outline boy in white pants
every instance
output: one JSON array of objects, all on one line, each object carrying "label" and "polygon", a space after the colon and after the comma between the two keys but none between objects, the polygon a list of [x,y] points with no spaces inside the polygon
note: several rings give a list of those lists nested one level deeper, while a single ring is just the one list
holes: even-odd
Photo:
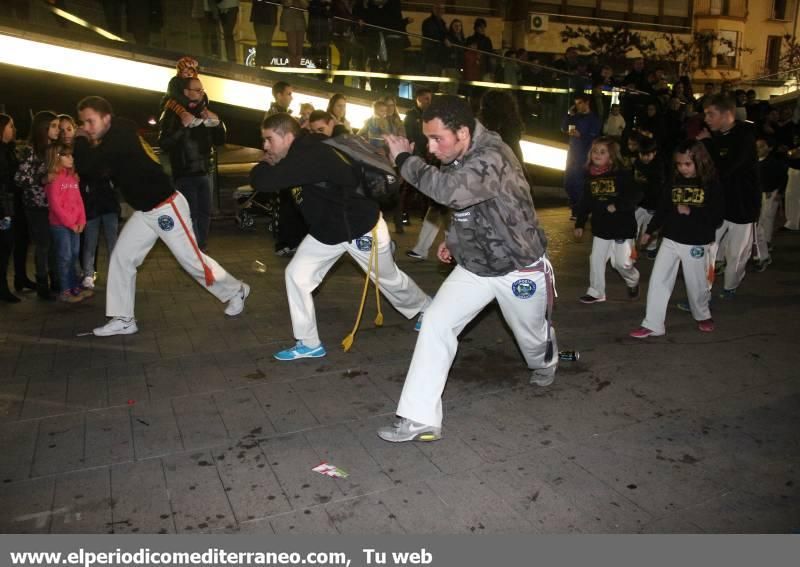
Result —
[{"label": "boy in white pants", "polygon": [[175,190],[149,146],[137,135],[135,124],[113,117],[111,105],[101,97],[92,96],[82,99],[77,108],[83,126],[76,134],[75,155],[78,172],[110,172],[126,201],[135,211],[123,228],[111,257],[108,277],[106,313],[111,319],[107,324],[92,331],[97,336],[106,336],[132,334],[138,331],[134,314],[137,269],[159,238],[164,242],[185,270],[219,300],[227,303],[225,314],[233,317],[241,313],[250,290],[249,286],[233,277],[199,249],[194,233],[188,204],[184,196]]},{"label": "boy in white pants", "polygon": [[423,114],[423,130],[429,141],[429,149],[443,164],[441,168],[426,164],[422,158],[411,155],[412,144],[404,138],[387,136],[389,150],[403,177],[425,195],[454,210],[447,242],[440,246],[438,256],[443,262],[457,261],[458,265],[444,282],[427,311],[399,402],[396,423],[378,429],[377,435],[389,442],[434,441],[441,438],[442,414],[441,398],[458,346],[458,334],[487,305],[496,299],[518,343],[528,367],[532,370],[531,383],[545,387],[553,382],[558,361],[556,341],[551,319],[553,296],[552,269],[545,256],[546,240],[538,222],[523,168],[511,150],[496,133],[487,131],[473,116],[468,104],[456,96],[437,96]]},{"label": "boy in white pants", "polygon": [[756,231],[756,257],[755,270],[762,273],[772,261],[770,253],[772,236],[774,232],[774,224],[781,197],[786,188],[787,180],[787,165],[772,154],[774,142],[764,137],[759,137],[756,141],[756,146],[758,158],[759,181],[762,195],[761,210]]},{"label": "boy in white pants", "polygon": [[[391,252],[391,240],[386,225],[381,216],[377,203],[357,192],[360,181],[353,166],[340,152],[322,142],[328,136],[314,133],[302,133],[297,121],[289,115],[278,113],[265,118],[262,124],[264,159],[250,171],[251,183],[256,191],[275,192],[291,186],[291,192],[309,228],[309,234],[304,238],[286,269],[285,276],[295,346],[275,353],[274,358],[280,361],[322,357],[327,354],[318,333],[312,292],[318,287],[325,275],[344,253],[348,253],[373,279],[377,279],[380,290],[400,313],[409,319],[424,312],[432,300],[406,274],[397,268]],[[370,263],[372,250],[377,244],[377,275]]]},{"label": "boy in white pants", "polygon": [[[635,214],[637,225],[637,238],[644,234],[658,206],[663,188],[665,169],[664,163],[658,151],[658,144],[654,139],[641,136],[639,144],[639,154],[633,163],[633,179],[642,197],[636,209]],[[648,259],[655,259],[658,245],[658,238],[651,238],[646,246],[646,254]]]},{"label": "boy in white pants", "polygon": [[725,210],[723,220],[716,233],[716,240],[718,247],[717,259],[725,262],[724,285],[720,298],[733,299],[744,277],[746,266],[752,252],[755,223],[758,219],[761,202],[761,193],[758,183],[758,160],[756,152],[755,130],[751,124],[735,120],[735,102],[726,96],[719,94],[714,96],[704,105],[705,120],[713,135],[703,132],[698,138],[703,140],[716,168],[724,192]]}]

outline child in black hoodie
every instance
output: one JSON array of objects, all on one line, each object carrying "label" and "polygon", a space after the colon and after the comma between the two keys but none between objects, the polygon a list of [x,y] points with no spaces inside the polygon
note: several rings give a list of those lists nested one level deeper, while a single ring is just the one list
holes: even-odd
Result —
[{"label": "child in black hoodie", "polygon": [[634,243],[637,226],[634,212],[638,196],[629,170],[623,168],[618,143],[610,138],[601,136],[592,143],[586,164],[587,174],[586,185],[577,208],[575,227],[575,236],[578,240],[582,237],[585,224],[591,214],[592,221],[593,244],[590,259],[590,284],[586,294],[580,298],[581,303],[590,304],[605,301],[605,267],[610,258],[612,266],[622,275],[628,288],[628,298],[638,299],[640,274],[634,266],[636,251]]},{"label": "child in black hoodie", "polygon": [[[637,225],[637,239],[644,233],[658,206],[665,180],[666,169],[660,154],[657,142],[650,138],[644,138],[640,143],[638,156],[633,163],[633,179],[638,191],[642,196],[635,213]],[[655,259],[658,243],[658,238],[651,238],[646,249],[648,259]]]},{"label": "child in black hoodie", "polygon": [[711,158],[701,142],[687,141],[679,144],[674,153],[674,169],[671,182],[664,190],[658,210],[640,240],[642,245],[646,244],[656,230],[661,230],[662,240],[649,282],[646,315],[640,327],[630,333],[630,337],[642,339],[651,336],[665,335],[665,321],[667,305],[675,284],[679,268],[682,268],[691,313],[698,324],[698,329],[703,332],[713,332],[714,325],[710,310],[711,286],[714,276],[715,232],[722,219],[724,210],[723,193]]},{"label": "child in black hoodie", "polygon": [[756,232],[756,255],[755,270],[762,273],[772,261],[770,251],[775,219],[782,196],[786,188],[788,177],[788,168],[787,163],[773,155],[774,140],[764,137],[758,137],[756,141],[756,149],[758,157],[759,184],[762,196],[761,209]]}]

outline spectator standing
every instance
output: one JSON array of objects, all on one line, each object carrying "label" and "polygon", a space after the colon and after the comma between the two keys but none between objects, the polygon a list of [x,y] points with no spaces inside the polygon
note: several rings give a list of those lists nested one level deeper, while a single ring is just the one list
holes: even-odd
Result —
[{"label": "spectator standing", "polygon": [[575,217],[576,208],[581,199],[584,187],[586,159],[593,142],[600,134],[601,128],[600,119],[590,109],[590,97],[583,93],[577,95],[574,99],[574,106],[562,121],[561,129],[569,136],[569,146],[564,181],[571,208],[571,219]]},{"label": "spectator standing", "polygon": [[[56,114],[48,111],[42,111],[34,115],[29,138],[29,145],[22,148],[19,167],[14,180],[22,192],[22,197],[31,235],[31,239],[35,247],[34,256],[35,260],[37,295],[43,300],[52,300],[50,289],[57,286],[55,279],[55,259],[52,251],[49,226],[47,197],[44,189],[47,174],[45,156],[48,146],[57,141],[59,134],[58,126],[59,122]],[[47,278],[50,273],[52,282]]]},{"label": "spectator standing", "polygon": [[442,16],[444,12],[444,4],[440,1],[436,1],[431,4],[431,13],[422,23],[422,55],[425,75],[440,76],[447,62],[448,51],[447,40],[448,28]]},{"label": "spectator standing", "polygon": [[390,134],[405,137],[405,131],[404,124],[397,110],[396,98],[392,95],[386,95],[382,100],[386,103],[387,111],[387,127]]},{"label": "spectator standing", "polygon": [[192,18],[198,25],[200,29],[201,45],[199,52],[204,55],[215,58],[220,58],[220,48],[218,38],[218,31],[219,27],[217,5],[215,0],[193,0],[191,14]]},{"label": "spectator standing", "polygon": [[305,11],[308,7],[308,0],[281,0],[282,8],[280,19],[280,29],[286,34],[289,63],[289,67],[300,67],[303,53],[303,46],[306,27]]},{"label": "spectator standing", "polygon": [[[175,112],[166,111],[162,114],[160,125],[159,146],[169,154],[173,178],[176,189],[182,193],[188,202],[194,231],[199,248],[202,252],[207,252],[211,212],[210,164],[214,146],[224,145],[225,139],[225,127],[218,115],[206,108],[203,112],[202,124],[192,127],[184,126]],[[183,93],[190,101],[197,102],[202,99],[205,93],[201,82],[198,78],[183,79]]]},{"label": "spectator standing", "polygon": [[217,0],[217,8],[219,15],[219,20],[222,30],[225,46],[226,58],[228,62],[237,63],[236,46],[234,36],[235,29],[238,19],[240,0]]},{"label": "spectator standing", "polygon": [[327,110],[334,118],[337,124],[343,126],[351,134],[353,130],[349,122],[346,117],[346,105],[347,101],[345,95],[336,92],[329,100]]},{"label": "spectator standing", "polygon": [[466,41],[463,31],[463,24],[461,20],[457,19],[453,19],[450,23],[446,39],[446,56],[442,76],[450,79],[450,82],[443,84],[442,91],[448,94],[456,94],[459,89],[459,81],[462,76],[462,70],[464,66],[464,57]]},{"label": "spectator standing", "polygon": [[[351,62],[356,65],[355,61],[361,59],[357,55],[362,51],[356,40],[354,26],[356,22],[352,12],[353,0],[333,0],[332,7],[333,16],[332,31],[332,39],[339,56],[339,63],[338,70],[345,71],[351,69]],[[344,76],[337,76],[333,81],[337,84],[344,84]],[[357,88],[360,84],[360,79],[354,77],[352,85]]]},{"label": "spectator standing", "polygon": [[255,66],[268,66],[271,60],[273,36],[278,23],[278,7],[274,0],[253,0],[250,20],[253,24],[257,44],[256,49]]},{"label": "spectator standing", "polygon": [[310,0],[308,7],[308,35],[311,46],[311,57],[317,69],[329,69],[329,50],[331,39],[331,32],[333,11],[332,6],[332,0]]},{"label": "spectator standing", "polygon": [[36,284],[27,277],[27,254],[30,237],[28,225],[23,203],[21,190],[15,181],[15,176],[19,166],[16,144],[16,128],[12,117],[6,114],[0,114],[0,199],[5,198],[5,215],[1,218],[11,217],[11,232],[4,235],[7,241],[13,241],[14,278],[14,288],[19,293],[29,290],[36,290]]},{"label": "spectator standing", "polygon": [[491,39],[486,35],[487,23],[484,18],[477,18],[474,22],[474,33],[467,41],[473,40],[476,48],[482,52],[479,60],[480,64],[480,75],[483,80],[492,81],[495,62],[492,56],[494,51]]},{"label": "spectator standing", "polygon": [[619,142],[621,139],[626,126],[625,120],[621,113],[621,110],[619,104],[612,104],[609,115],[603,127],[603,134],[614,138]]},{"label": "spectator standing", "polygon": [[[16,303],[21,300],[9,290],[7,276],[9,260],[14,249],[14,227],[16,220],[13,201],[16,190],[14,175],[18,166],[14,141],[16,136],[16,132],[12,118],[5,114],[0,114],[0,301],[11,303]],[[19,291],[25,288],[22,284]]]}]

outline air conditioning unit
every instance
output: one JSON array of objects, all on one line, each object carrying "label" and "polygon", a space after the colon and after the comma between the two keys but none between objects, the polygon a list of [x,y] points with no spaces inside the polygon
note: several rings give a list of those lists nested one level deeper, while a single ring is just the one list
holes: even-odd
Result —
[{"label": "air conditioning unit", "polygon": [[536,31],[540,32],[547,31],[549,23],[549,16],[544,14],[531,13],[529,16],[529,27],[530,31]]}]

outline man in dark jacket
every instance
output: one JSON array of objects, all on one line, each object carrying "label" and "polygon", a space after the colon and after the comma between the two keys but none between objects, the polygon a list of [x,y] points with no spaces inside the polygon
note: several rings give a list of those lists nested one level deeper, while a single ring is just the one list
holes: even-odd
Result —
[{"label": "man in dark jacket", "polygon": [[[184,195],[189,203],[194,230],[201,250],[206,251],[210,224],[211,200],[210,170],[209,166],[214,146],[224,145],[225,139],[225,127],[217,115],[206,108],[201,117],[204,122],[194,127],[185,127],[176,113],[167,110],[161,115],[159,145],[169,156],[173,180],[177,189]],[[190,102],[200,102],[205,94],[201,81],[197,78],[183,79],[183,93]]]},{"label": "man in dark jacket", "polygon": [[758,180],[758,159],[756,149],[755,128],[750,124],[735,120],[735,102],[724,94],[713,95],[705,107],[705,120],[712,134],[705,133],[697,138],[703,140],[715,165],[724,193],[725,210],[723,224],[717,229],[716,242],[718,247],[717,260],[725,263],[723,289],[719,297],[732,300],[745,275],[746,265],[752,253],[754,226],[759,217],[761,202],[761,193]]},{"label": "man in dark jacket", "polygon": [[341,256],[346,252],[374,279],[381,292],[403,316],[411,318],[425,310],[432,300],[394,262],[388,230],[381,216],[377,203],[357,192],[360,181],[353,166],[344,155],[323,142],[327,136],[302,132],[296,120],[287,114],[278,114],[265,118],[262,124],[264,159],[251,170],[251,184],[256,191],[275,192],[291,186],[291,192],[309,228],[309,234],[303,239],[285,273],[288,301],[296,345],[273,355],[277,360],[288,361],[304,358],[318,358],[327,355],[318,333],[312,293]]},{"label": "man in dark jacket", "polygon": [[443,68],[447,62],[448,52],[446,44],[448,30],[446,24],[442,16],[444,10],[443,6],[443,2],[437,1],[432,4],[431,9],[431,15],[422,22],[422,33],[423,37],[422,50],[423,61],[426,75],[440,76]]},{"label": "man in dark jacket", "polygon": [[135,210],[124,226],[110,260],[106,297],[106,314],[112,320],[93,331],[96,336],[126,335],[138,332],[134,313],[137,270],[157,241],[162,240],[185,270],[221,302],[227,303],[225,314],[232,317],[241,314],[250,289],[248,285],[235,278],[197,247],[188,204],[181,193],[175,190],[169,177],[165,174],[152,149],[137,133],[135,124],[113,116],[110,103],[101,97],[89,96],[78,102],[78,113],[83,125],[76,133],[74,151],[76,168],[79,174],[96,177],[105,171],[111,176],[126,202]]}]

